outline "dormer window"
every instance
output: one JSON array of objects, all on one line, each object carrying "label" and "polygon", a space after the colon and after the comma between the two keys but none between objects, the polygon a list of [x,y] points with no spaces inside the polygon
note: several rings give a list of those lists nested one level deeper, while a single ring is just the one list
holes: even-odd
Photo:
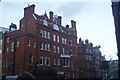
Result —
[{"label": "dormer window", "polygon": [[59,28],[57,24],[54,24],[53,27],[53,29],[59,31]]},{"label": "dormer window", "polygon": [[44,19],[43,22],[44,25],[47,26],[48,26],[48,24],[47,20]]}]

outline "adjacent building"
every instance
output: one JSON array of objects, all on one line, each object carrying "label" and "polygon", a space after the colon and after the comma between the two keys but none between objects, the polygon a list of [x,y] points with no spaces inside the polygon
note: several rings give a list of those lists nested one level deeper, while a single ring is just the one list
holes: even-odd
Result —
[{"label": "adjacent building", "polygon": [[118,55],[117,53],[118,57],[118,76],[120,76],[120,0],[111,0],[112,2],[112,8],[113,14],[115,25],[115,31],[116,37],[117,45],[118,53],[117,51]]},{"label": "adjacent building", "polygon": [[77,54],[79,58],[78,57],[79,61],[78,59],[79,64],[78,62],[79,68],[80,72],[79,70],[80,78],[102,78],[106,77],[107,72],[105,71],[107,70],[102,69],[101,66],[102,66],[101,62],[104,61],[105,61],[105,56],[102,56],[101,52],[99,48],[101,47],[99,46],[95,46],[95,48],[91,42],[90,44],[88,38],[86,41],[85,39],[85,43],[80,37],[78,45],[78,54]]},{"label": "adjacent building", "polygon": [[108,71],[108,77],[118,77],[118,60],[111,60],[109,61],[108,62],[109,66]]},{"label": "adjacent building", "polygon": [[[16,25],[12,23],[10,26],[9,32],[3,35],[3,59],[2,63],[3,63],[2,67],[3,67],[2,71],[3,75],[16,75],[21,73],[24,71],[32,70],[33,69],[52,67],[58,71],[58,75],[62,74],[65,78],[69,79],[70,78],[97,78],[97,76],[96,72],[100,73],[100,65],[98,62],[105,59],[99,58],[102,57],[100,50],[99,52],[99,47],[92,47],[92,44],[89,44],[86,40],[84,45],[80,40],[78,45],[77,43],[77,37],[76,22],[73,20],[71,20],[71,25],[62,26],[62,17],[60,16],[55,15],[51,10],[49,13],[49,18],[45,12],[43,15],[39,15],[35,13],[35,5],[31,5],[25,8],[24,9],[24,15],[22,19],[20,21],[20,29],[16,31]],[[96,66],[95,64],[96,61]]]},{"label": "adjacent building", "polygon": [[2,27],[0,27],[0,79],[2,79],[2,47],[3,49],[2,45],[3,43],[2,44],[3,40],[3,34],[7,32],[8,31],[10,31],[6,28]]}]

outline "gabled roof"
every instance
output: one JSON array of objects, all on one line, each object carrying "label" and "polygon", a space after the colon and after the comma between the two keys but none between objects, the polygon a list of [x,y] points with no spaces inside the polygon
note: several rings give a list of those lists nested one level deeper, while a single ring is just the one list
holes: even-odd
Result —
[{"label": "gabled roof", "polygon": [[40,16],[34,13],[33,15],[36,20],[44,19],[43,18],[43,16]]},{"label": "gabled roof", "polygon": [[48,20],[48,17],[46,13],[43,15],[39,15],[34,13],[33,15],[36,20],[39,20],[47,18]]}]

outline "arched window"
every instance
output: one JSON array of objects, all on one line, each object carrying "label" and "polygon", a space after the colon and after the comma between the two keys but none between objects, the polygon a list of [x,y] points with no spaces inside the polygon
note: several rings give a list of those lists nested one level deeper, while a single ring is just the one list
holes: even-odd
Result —
[{"label": "arched window", "polygon": [[59,28],[57,24],[54,24],[53,27],[53,29],[59,31]]},{"label": "arched window", "polygon": [[48,23],[44,18],[43,23],[45,26],[48,26]]}]

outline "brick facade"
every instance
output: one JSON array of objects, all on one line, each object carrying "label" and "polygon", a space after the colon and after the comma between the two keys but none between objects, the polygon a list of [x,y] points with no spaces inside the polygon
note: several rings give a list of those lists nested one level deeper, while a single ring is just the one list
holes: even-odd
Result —
[{"label": "brick facade", "polygon": [[[85,76],[83,76],[84,74],[82,73],[81,75],[81,72],[83,72],[80,67],[82,67],[87,66],[84,61],[85,60],[80,60],[83,58],[84,54],[79,55],[80,51],[84,51],[85,48],[81,47],[79,48],[77,43],[77,39],[76,22],[73,20],[71,20],[71,27],[68,26],[70,25],[66,25],[64,28],[62,25],[62,17],[60,16],[53,16],[54,13],[51,10],[49,14],[50,18],[48,17],[46,13],[45,13],[42,15],[38,15],[34,13],[34,11],[35,5],[32,5],[25,8],[24,9],[24,16],[20,21],[20,29],[15,31],[9,32],[5,34],[4,33],[4,37],[3,46],[4,46],[3,51],[3,74],[6,75],[16,75],[21,73],[24,71],[31,70],[35,68],[46,67],[53,67],[58,70],[59,73],[64,73],[62,74],[66,77],[64,78],[86,78],[86,77],[84,77],[90,74],[93,77],[95,76],[90,73],[86,73],[85,72]],[[87,77],[89,78],[91,77],[91,76]],[[92,70],[94,67],[91,69]]]}]

